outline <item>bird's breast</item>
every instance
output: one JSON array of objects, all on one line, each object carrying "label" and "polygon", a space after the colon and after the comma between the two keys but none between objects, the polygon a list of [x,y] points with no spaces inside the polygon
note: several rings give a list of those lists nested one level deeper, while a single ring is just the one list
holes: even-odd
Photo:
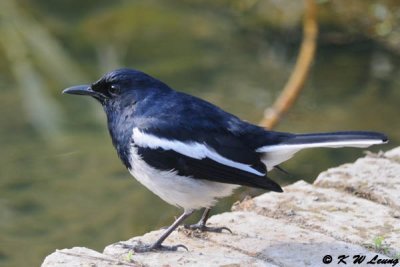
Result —
[{"label": "bird's breast", "polygon": [[130,166],[129,171],[138,181],[169,204],[184,208],[186,210],[198,209],[204,207],[210,207],[214,205],[217,199],[230,195],[235,188],[240,187],[237,185],[226,184],[198,179],[190,177],[178,175],[177,170],[160,170],[151,166],[139,156],[137,148],[133,143],[130,150]]}]

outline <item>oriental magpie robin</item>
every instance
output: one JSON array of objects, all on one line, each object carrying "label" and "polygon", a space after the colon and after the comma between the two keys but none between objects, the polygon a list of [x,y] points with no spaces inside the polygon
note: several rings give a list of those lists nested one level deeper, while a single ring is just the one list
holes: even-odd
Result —
[{"label": "oriental magpie robin", "polygon": [[246,122],[206,101],[174,90],[162,82],[140,71],[128,69],[119,69],[108,73],[93,84],[76,86],[65,89],[63,93],[91,96],[101,103],[107,116],[108,127],[113,143],[121,160],[133,176],[141,183],[168,203],[183,208],[184,212],[165,232],[156,242],[150,245],[138,244],[133,249],[138,252],[157,250],[176,250],[184,245],[164,246],[163,242],[173,230],[197,209],[206,208],[201,221],[189,228],[219,232],[226,227],[214,228],[205,226],[210,208],[214,205],[217,199],[230,195],[234,189],[242,185],[279,192],[283,192],[279,185],[267,177],[267,172],[290,158],[301,149],[316,147],[366,147],[387,142],[387,137],[382,133],[354,131],[306,134],[297,134],[269,131],[261,127]]}]

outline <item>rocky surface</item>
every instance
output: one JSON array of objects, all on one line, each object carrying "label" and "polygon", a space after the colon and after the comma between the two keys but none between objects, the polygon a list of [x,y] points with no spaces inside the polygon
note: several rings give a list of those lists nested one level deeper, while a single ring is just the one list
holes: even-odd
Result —
[{"label": "rocky surface", "polygon": [[[174,252],[133,253],[126,247],[137,242],[150,242],[156,239],[162,231],[156,231],[125,241],[117,242],[106,247],[102,253],[86,248],[77,247],[59,250],[46,257],[42,265],[46,267],[63,266],[223,266],[227,267],[242,266],[328,266],[323,262],[332,259],[331,265],[337,265],[342,255],[350,257],[343,259],[347,266],[369,266],[368,261],[378,263],[378,259],[387,261],[385,266],[394,266],[400,257],[400,147],[384,153],[378,154],[369,154],[353,163],[330,169],[320,174],[313,185],[300,181],[284,188],[285,194],[267,193],[251,199],[247,199],[233,206],[232,211],[211,217],[209,221],[210,225],[224,225],[231,229],[233,234],[226,232],[219,234],[194,232],[182,229],[177,230],[166,240],[166,244],[185,244],[190,251],[181,250]],[[356,254],[367,257],[360,264],[352,263]]]}]

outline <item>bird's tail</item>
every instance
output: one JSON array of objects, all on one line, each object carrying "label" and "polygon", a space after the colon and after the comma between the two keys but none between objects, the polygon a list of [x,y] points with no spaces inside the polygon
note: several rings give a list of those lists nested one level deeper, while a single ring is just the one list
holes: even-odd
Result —
[{"label": "bird's tail", "polygon": [[364,148],[373,145],[386,143],[388,140],[384,134],[375,132],[353,131],[349,131],[347,132],[312,133],[310,134],[298,134],[288,135],[275,144],[259,147],[256,151],[260,153],[263,153],[262,160],[269,170],[280,163],[289,159],[297,152],[305,148],[326,147],[336,148],[341,147],[359,147]]}]

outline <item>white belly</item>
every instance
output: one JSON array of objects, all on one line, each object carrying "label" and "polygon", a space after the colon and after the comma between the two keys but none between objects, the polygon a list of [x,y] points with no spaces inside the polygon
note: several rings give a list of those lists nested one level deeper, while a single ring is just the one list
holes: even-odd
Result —
[{"label": "white belly", "polygon": [[131,167],[130,172],[137,180],[162,199],[170,204],[184,208],[186,210],[190,210],[213,206],[218,198],[229,196],[233,190],[239,187],[239,185],[226,184],[204,180],[196,179],[178,175],[176,171],[161,171],[154,168],[147,164],[137,153],[137,149],[132,146],[130,159]]}]

